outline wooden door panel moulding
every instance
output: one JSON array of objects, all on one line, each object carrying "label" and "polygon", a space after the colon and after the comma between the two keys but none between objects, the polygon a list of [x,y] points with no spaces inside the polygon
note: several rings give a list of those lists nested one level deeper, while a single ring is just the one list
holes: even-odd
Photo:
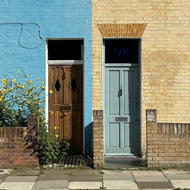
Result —
[{"label": "wooden door panel moulding", "polygon": [[134,23],[132,24],[98,24],[99,29],[102,35],[102,37],[134,37],[142,37],[143,34],[147,25],[148,24],[142,23]]},{"label": "wooden door panel moulding", "polygon": [[[54,92],[48,95],[49,102],[49,132],[56,138],[57,134],[59,138],[70,138],[70,147],[69,154],[79,155],[83,153],[83,65],[48,65],[49,77],[49,85],[48,90]],[[74,81],[72,85],[72,80]],[[59,86],[58,84],[57,80],[59,82]]]}]

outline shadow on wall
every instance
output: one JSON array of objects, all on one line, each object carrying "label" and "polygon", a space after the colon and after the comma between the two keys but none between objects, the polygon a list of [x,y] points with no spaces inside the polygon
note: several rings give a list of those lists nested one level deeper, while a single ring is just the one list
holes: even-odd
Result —
[{"label": "shadow on wall", "polygon": [[28,149],[33,151],[31,153],[30,156],[33,156],[37,158],[38,156],[38,152],[39,144],[38,139],[39,141],[39,118],[29,118],[28,121],[28,126],[26,130],[26,136],[24,138],[25,144],[23,145],[27,148],[24,149]]},{"label": "shadow on wall", "polygon": [[86,127],[85,125],[85,154],[88,154],[86,155],[90,154],[91,156],[92,152],[92,140],[93,142],[92,135],[92,130],[93,122],[89,123]]}]

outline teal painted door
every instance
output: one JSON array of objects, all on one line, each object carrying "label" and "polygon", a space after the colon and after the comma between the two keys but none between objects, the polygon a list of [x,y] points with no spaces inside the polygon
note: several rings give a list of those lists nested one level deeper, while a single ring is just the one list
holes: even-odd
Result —
[{"label": "teal painted door", "polygon": [[140,141],[141,143],[140,134],[140,127],[139,123],[140,119],[139,116],[140,110],[139,93],[140,89],[138,74],[138,67],[105,67],[105,99],[104,97],[105,103],[105,154],[110,155],[108,154],[115,155],[136,155],[140,154]]}]

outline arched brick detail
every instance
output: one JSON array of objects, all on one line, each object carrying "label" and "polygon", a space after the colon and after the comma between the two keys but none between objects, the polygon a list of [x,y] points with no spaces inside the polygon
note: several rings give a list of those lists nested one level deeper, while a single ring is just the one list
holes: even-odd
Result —
[{"label": "arched brick detail", "polygon": [[133,24],[98,24],[99,29],[102,35],[102,37],[142,37],[143,34],[145,30],[147,24],[135,23]]}]

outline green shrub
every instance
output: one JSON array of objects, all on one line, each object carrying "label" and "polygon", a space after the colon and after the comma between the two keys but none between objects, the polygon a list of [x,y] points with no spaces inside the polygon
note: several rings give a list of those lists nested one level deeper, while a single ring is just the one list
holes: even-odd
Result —
[{"label": "green shrub", "polygon": [[28,78],[28,75],[22,74],[19,70],[18,77],[18,78],[22,80],[22,82],[18,82],[16,78],[12,79],[8,78],[5,78],[1,80],[2,84],[0,91],[0,126],[6,127],[9,126],[26,126],[27,124],[28,117],[36,116],[42,118],[44,115],[44,105],[45,101],[42,97],[41,95],[44,91],[46,87],[42,86],[45,82],[43,80],[40,84],[38,77],[35,82]]},{"label": "green shrub", "polygon": [[64,138],[66,139],[62,139],[58,137],[53,137],[47,133],[47,129],[45,124],[43,121],[40,125],[39,138],[39,161],[40,165],[44,165],[54,163],[61,163],[64,156],[66,155],[70,145],[69,140],[70,139]]},{"label": "green shrub", "polygon": [[[43,99],[41,94],[44,93],[45,89],[44,85],[44,81],[39,82],[39,78],[35,78],[35,82],[28,78],[30,77],[19,70],[18,73],[18,77],[13,79],[5,78],[1,80],[2,84],[0,91],[0,127],[5,127],[12,126],[10,127],[21,126],[27,126],[27,122],[29,117],[39,117],[40,121],[39,138],[39,144],[38,148],[39,156],[39,162],[41,165],[45,164],[61,162],[62,158],[66,155],[69,148],[69,139],[60,139],[57,133],[55,135],[55,137],[51,136],[47,131],[47,123],[45,123],[45,109],[44,111],[45,103],[45,99]],[[56,132],[56,130],[57,126],[54,126]],[[53,93],[52,91],[49,93]]]}]

